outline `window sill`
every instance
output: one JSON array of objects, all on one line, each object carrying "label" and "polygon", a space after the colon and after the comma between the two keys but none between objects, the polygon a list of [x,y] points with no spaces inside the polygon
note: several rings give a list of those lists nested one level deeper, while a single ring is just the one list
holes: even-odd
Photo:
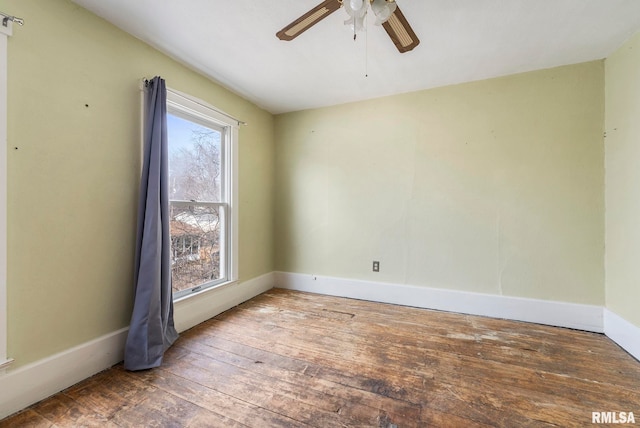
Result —
[{"label": "window sill", "polygon": [[206,294],[215,290],[219,291],[223,289],[238,283],[238,280],[231,280],[209,287],[205,288],[187,295],[181,296],[173,300],[174,304],[185,301],[192,298]]},{"label": "window sill", "polygon": [[10,366],[14,361],[14,360],[9,358],[4,361],[0,361],[0,371],[2,371]]}]

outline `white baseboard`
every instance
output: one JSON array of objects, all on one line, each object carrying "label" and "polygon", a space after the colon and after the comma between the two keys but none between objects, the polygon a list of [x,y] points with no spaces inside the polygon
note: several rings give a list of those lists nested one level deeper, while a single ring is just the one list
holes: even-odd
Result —
[{"label": "white baseboard", "polygon": [[610,310],[605,308],[604,311],[604,333],[615,342],[635,358],[640,361],[640,328],[629,322]]},{"label": "white baseboard", "polygon": [[0,419],[5,417],[58,392],[123,360],[124,348],[128,327],[93,340],[38,361],[18,368],[14,370],[8,369],[0,379]]},{"label": "white baseboard", "polygon": [[454,312],[536,323],[602,333],[604,331],[603,310],[601,306],[494,295],[399,284],[383,283],[294,273],[276,272],[276,287],[358,299]]},{"label": "white baseboard", "polygon": [[205,291],[200,294],[178,301],[174,303],[174,320],[177,331],[182,332],[211,318],[274,287],[275,281],[275,274],[271,272],[249,280],[220,287]]},{"label": "white baseboard", "polygon": [[[124,328],[33,363],[13,369],[9,367],[0,372],[0,419],[10,415],[75,384],[122,361],[128,328]],[[272,288],[275,282],[275,275],[270,273],[250,280],[210,290],[175,303],[174,308],[174,319],[178,331],[183,331],[194,326],[259,294]]]}]

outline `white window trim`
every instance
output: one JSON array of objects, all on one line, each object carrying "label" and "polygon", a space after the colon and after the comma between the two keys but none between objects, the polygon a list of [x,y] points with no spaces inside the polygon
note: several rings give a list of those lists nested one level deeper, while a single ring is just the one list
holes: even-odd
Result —
[{"label": "white window trim", "polygon": [[0,23],[0,92],[3,96],[0,96],[0,370],[4,370],[13,360],[8,358],[7,351],[7,76],[8,54],[7,49],[8,37],[12,35],[12,21],[6,21],[6,27]]},{"label": "white window trim", "polygon": [[224,164],[231,168],[229,178],[226,182],[224,191],[227,198],[228,209],[231,214],[227,216],[228,250],[229,260],[227,281],[211,287],[205,288],[201,291],[182,296],[173,301],[177,302],[238,281],[238,240],[239,236],[238,229],[238,132],[239,122],[230,116],[225,114],[206,102],[167,87],[167,104],[168,112],[180,112],[203,119],[208,122],[212,122],[226,129],[225,135],[227,139],[226,150],[223,150]]}]

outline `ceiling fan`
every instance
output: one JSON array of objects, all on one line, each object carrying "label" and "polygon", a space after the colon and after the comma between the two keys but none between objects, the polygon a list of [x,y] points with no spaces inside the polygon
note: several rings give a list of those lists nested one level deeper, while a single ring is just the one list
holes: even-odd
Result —
[{"label": "ceiling fan", "polygon": [[350,18],[344,23],[352,26],[354,32],[363,28],[364,17],[367,12],[368,4],[377,18],[376,23],[382,25],[400,53],[408,52],[416,47],[420,42],[416,35],[394,0],[325,0],[275,34],[281,40],[288,41],[292,40],[343,6]]}]

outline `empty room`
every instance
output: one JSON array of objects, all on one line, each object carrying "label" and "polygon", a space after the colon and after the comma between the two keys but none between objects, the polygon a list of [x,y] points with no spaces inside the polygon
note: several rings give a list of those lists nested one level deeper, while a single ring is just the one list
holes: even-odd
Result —
[{"label": "empty room", "polygon": [[640,5],[639,0],[280,0],[271,2],[182,0],[0,0],[0,426],[193,427],[463,427],[640,426]]}]

